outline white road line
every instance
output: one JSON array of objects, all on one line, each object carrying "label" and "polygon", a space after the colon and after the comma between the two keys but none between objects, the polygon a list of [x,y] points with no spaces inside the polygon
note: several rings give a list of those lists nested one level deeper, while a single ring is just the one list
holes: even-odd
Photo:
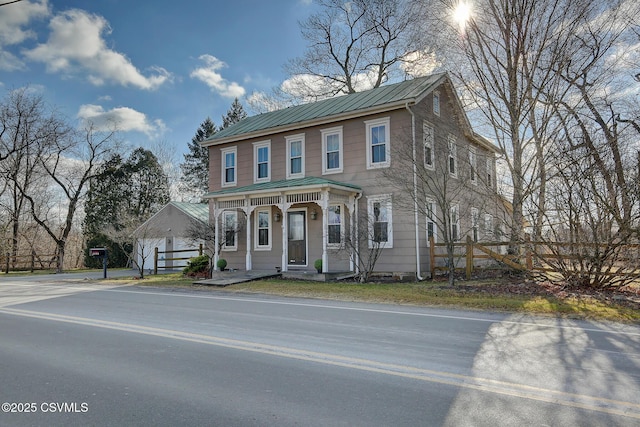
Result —
[{"label": "white road line", "polygon": [[0,308],[0,313],[11,315],[55,321],[160,337],[259,353],[288,358],[343,367],[387,375],[397,376],[422,381],[442,384],[456,387],[526,399],[632,418],[640,420],[640,404],[637,403],[561,391],[490,379],[419,368],[331,354],[213,336],[145,326],[70,316],[7,308]]}]

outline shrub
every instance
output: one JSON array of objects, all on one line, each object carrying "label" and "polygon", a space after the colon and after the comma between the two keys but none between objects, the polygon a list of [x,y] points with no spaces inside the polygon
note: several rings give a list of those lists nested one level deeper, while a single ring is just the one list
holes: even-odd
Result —
[{"label": "shrub", "polygon": [[219,270],[222,271],[226,268],[227,264],[227,262],[224,258],[220,258],[217,262],[217,264],[216,264]]},{"label": "shrub", "polygon": [[318,272],[322,271],[322,259],[316,259],[314,263],[314,267]]},{"label": "shrub", "polygon": [[183,274],[188,275],[196,275],[207,271],[209,267],[209,256],[205,254],[205,255],[198,256],[190,259],[187,264],[183,271]]}]

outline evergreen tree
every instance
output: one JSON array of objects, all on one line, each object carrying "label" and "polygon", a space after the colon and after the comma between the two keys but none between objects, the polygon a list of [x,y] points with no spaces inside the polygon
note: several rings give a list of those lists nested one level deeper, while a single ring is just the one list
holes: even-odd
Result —
[{"label": "evergreen tree", "polygon": [[208,192],[209,162],[209,155],[208,148],[200,146],[200,143],[216,133],[217,129],[211,118],[207,118],[200,126],[196,132],[196,134],[188,145],[189,152],[184,155],[184,162],[179,165],[182,173],[182,184],[183,190],[201,195]]},{"label": "evergreen tree", "polygon": [[[88,247],[107,247],[109,251],[109,266],[122,267],[127,264],[127,253],[131,252],[132,247],[123,247],[109,238],[104,232],[109,229],[120,230],[129,225],[132,219],[141,224],[169,201],[169,192],[168,179],[155,155],[148,150],[137,148],[125,161],[120,155],[115,154],[103,164],[97,176],[91,181],[85,204],[85,218],[83,227]],[[100,267],[101,262],[87,255],[84,264],[91,267]]]},{"label": "evergreen tree", "polygon": [[223,123],[221,129],[224,129],[233,124],[238,122],[247,117],[247,114],[244,109],[242,105],[236,97],[230,108],[227,112],[226,115],[222,117]]}]

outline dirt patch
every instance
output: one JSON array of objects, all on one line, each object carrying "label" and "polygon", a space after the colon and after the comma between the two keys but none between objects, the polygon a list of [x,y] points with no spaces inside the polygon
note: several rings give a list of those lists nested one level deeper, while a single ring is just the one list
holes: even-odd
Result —
[{"label": "dirt patch", "polygon": [[434,281],[442,283],[442,289],[455,289],[461,291],[473,293],[483,293],[497,296],[502,295],[526,295],[557,298],[559,300],[569,299],[586,300],[594,300],[609,304],[613,304],[634,309],[640,309],[640,287],[627,286],[611,290],[605,290],[586,288],[577,289],[569,287],[566,283],[547,280],[536,280],[520,275],[498,274],[475,277],[469,282],[460,276],[453,287],[449,286],[446,278],[440,276]]}]

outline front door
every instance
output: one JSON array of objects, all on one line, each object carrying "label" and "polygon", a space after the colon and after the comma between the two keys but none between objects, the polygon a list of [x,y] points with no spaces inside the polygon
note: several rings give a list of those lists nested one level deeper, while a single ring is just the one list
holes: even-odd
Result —
[{"label": "front door", "polygon": [[307,264],[306,243],[306,211],[292,211],[287,213],[288,227],[288,264],[295,266],[304,266]]}]

